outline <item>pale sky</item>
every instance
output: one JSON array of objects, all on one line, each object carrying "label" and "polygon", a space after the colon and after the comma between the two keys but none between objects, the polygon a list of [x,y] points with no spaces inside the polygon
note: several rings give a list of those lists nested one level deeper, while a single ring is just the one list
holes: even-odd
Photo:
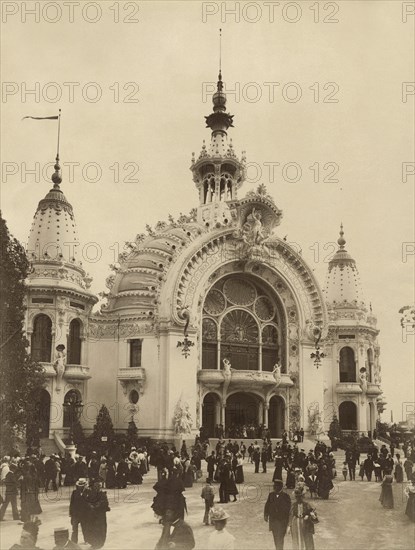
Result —
[{"label": "pale sky", "polygon": [[[414,335],[403,342],[399,308],[414,302],[414,169],[408,164],[406,182],[402,178],[403,163],[414,163],[414,94],[410,82],[414,82],[414,17],[407,13],[409,2],[356,0],[335,2],[312,2],[280,2],[273,10],[264,3],[178,2],[98,2],[100,13],[87,1],[88,8],[73,7],[73,16],[62,3],[62,13],[40,1],[37,16],[23,13],[22,3],[11,3],[16,13],[3,13],[2,36],[2,172],[1,207],[11,232],[25,243],[37,205],[51,187],[41,174],[44,164],[54,161],[56,150],[56,122],[21,120],[24,115],[49,116],[62,109],[61,162],[74,162],[73,182],[64,166],[62,189],[73,206],[82,247],[96,242],[102,256],[94,263],[84,256],[84,267],[94,278],[92,290],[102,292],[116,249],[151,225],[197,206],[198,198],[189,169],[192,151],[198,155],[203,139],[211,139],[203,117],[211,112],[211,98],[203,93],[218,76],[218,29],[222,26],[222,73],[228,92],[228,109],[234,116],[235,128],[228,131],[237,153],[246,150],[249,180],[240,190],[240,197],[262,182],[285,214],[276,234],[298,244],[323,287],[331,242],[337,241],[340,222],[344,224],[346,247],[357,262],[367,303],[371,302],[378,321],[384,394],[389,404],[383,419],[399,421],[414,405]],[[101,174],[98,182],[90,181],[97,175],[92,163],[98,164]],[[34,170],[39,162],[40,181],[29,170]],[[294,178],[301,166],[300,181],[286,181]],[[236,7],[236,15],[224,10]],[[272,178],[269,163],[276,167]],[[114,181],[119,166],[119,182]],[[102,95],[94,101],[97,90]]]}]

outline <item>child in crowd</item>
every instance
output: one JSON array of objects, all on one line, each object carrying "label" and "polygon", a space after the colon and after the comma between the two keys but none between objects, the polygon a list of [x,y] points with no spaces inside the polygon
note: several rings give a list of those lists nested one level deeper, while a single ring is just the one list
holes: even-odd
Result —
[{"label": "child in crowd", "polygon": [[348,480],[347,479],[347,477],[348,471],[347,462],[343,462],[342,472],[344,477],[344,481]]}]

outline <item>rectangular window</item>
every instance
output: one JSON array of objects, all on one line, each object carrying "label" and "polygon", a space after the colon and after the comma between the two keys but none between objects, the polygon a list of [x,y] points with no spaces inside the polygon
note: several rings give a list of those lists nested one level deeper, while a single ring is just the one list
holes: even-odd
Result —
[{"label": "rectangular window", "polygon": [[49,304],[53,304],[54,302],[53,298],[44,298],[40,297],[38,298],[32,298],[32,303],[35,304],[42,304],[40,303]]},{"label": "rectangular window", "polygon": [[355,335],[339,335],[338,338],[341,339],[355,339]]},{"label": "rectangular window", "polygon": [[80,309],[85,310],[85,306],[82,304],[76,302],[70,301],[70,306],[76,308]]},{"label": "rectangular window", "polygon": [[133,368],[137,368],[141,367],[142,345],[142,340],[140,339],[132,339],[134,340],[130,340],[130,367]]}]

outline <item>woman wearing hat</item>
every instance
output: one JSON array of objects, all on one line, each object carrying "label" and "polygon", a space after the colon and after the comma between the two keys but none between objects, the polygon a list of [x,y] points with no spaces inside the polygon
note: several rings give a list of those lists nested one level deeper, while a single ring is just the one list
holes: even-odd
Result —
[{"label": "woman wearing hat", "polygon": [[221,508],[214,508],[211,513],[211,520],[215,527],[215,531],[209,537],[207,546],[208,550],[234,550],[235,546],[235,537],[228,532],[226,528],[227,521],[230,516]]},{"label": "woman wearing hat", "polygon": [[40,519],[36,518],[32,521],[28,521],[23,524],[22,531],[19,544],[15,544],[9,549],[12,550],[28,549],[33,550],[41,550],[36,546],[38,535],[40,523]]},{"label": "woman wearing hat", "polygon": [[317,523],[318,519],[315,511],[304,499],[304,487],[297,487],[294,492],[295,497],[295,501],[292,505],[290,513],[289,522],[294,550],[314,550],[314,542],[313,538],[314,532],[314,523]]}]

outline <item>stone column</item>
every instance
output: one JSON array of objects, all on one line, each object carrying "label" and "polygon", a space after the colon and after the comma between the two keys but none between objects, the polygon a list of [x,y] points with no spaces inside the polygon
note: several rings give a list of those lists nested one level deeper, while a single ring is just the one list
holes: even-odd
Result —
[{"label": "stone column", "polygon": [[221,421],[221,424],[223,425],[223,429],[225,433],[226,425],[226,402],[224,403],[222,403]]},{"label": "stone column", "polygon": [[269,403],[265,402],[264,401],[263,410],[263,423],[268,429],[269,427]]}]

